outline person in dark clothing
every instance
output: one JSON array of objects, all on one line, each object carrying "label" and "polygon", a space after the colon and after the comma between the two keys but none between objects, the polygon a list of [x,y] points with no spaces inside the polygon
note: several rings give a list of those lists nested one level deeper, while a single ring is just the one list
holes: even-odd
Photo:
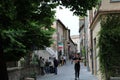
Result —
[{"label": "person in dark clothing", "polygon": [[75,72],[75,80],[79,79],[80,69],[80,64],[81,56],[80,58],[79,54],[75,54],[75,58],[74,56],[73,60],[75,64],[74,66]]},{"label": "person in dark clothing", "polygon": [[55,57],[53,61],[54,65],[54,72],[57,76],[57,73],[58,61]]},{"label": "person in dark clothing", "polygon": [[46,73],[50,73],[50,61],[49,63],[48,58],[45,62],[45,71]]}]

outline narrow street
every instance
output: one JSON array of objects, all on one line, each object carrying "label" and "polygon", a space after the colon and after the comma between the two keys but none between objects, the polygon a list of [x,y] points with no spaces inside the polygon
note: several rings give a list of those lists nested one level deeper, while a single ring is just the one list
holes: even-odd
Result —
[{"label": "narrow street", "polygon": [[[58,67],[58,74],[57,75],[53,74],[47,74],[43,76],[39,76],[38,75],[37,80],[74,80],[74,65],[69,62],[67,62],[67,64],[63,66]],[[91,73],[87,71],[86,67],[82,64],[84,63],[81,63],[81,68],[80,75],[80,79],[78,80],[97,80],[97,78],[95,76],[91,75]]]}]

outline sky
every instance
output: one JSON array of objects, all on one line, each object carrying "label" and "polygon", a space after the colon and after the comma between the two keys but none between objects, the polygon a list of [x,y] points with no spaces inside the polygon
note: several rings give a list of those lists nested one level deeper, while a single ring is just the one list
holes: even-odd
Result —
[{"label": "sky", "polygon": [[75,16],[73,16],[73,14],[70,10],[63,7],[62,8],[64,9],[60,9],[59,7],[57,7],[56,16],[57,19],[61,20],[62,23],[67,27],[68,27],[69,30],[70,28],[70,35],[79,35],[79,17]]}]

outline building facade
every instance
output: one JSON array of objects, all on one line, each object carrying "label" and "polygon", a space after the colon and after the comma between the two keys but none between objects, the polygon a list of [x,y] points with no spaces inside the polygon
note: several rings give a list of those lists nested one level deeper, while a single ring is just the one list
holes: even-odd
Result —
[{"label": "building facade", "polygon": [[78,45],[77,46],[76,53],[80,53],[80,40],[79,35],[72,35],[71,38],[74,43]]},{"label": "building facade", "polygon": [[104,79],[101,74],[100,69],[99,56],[98,58],[99,50],[99,46],[97,47],[99,39],[99,35],[98,34],[101,28],[101,21],[102,17],[103,17],[108,14],[111,13],[120,13],[120,6],[117,5],[120,5],[120,0],[101,0],[100,5],[99,3],[98,8],[94,8],[90,11],[89,12],[89,17],[90,27],[89,25],[90,31],[90,42],[91,40],[90,45],[90,51],[91,57],[89,54],[88,57],[89,55],[92,59],[91,58],[92,62],[91,67],[90,69],[94,75],[96,75],[98,78],[98,80],[104,80]]},{"label": "building facade", "polygon": [[79,46],[82,58],[83,57],[85,57],[85,51],[84,53],[85,45],[85,18],[83,17],[81,18],[80,16],[79,23],[79,41],[80,39],[79,44],[81,46]]},{"label": "building facade", "polygon": [[76,51],[76,47],[75,43],[71,40],[70,35],[70,29],[68,29],[59,19],[55,21],[53,25],[53,26],[55,29],[56,30],[53,35],[54,42],[51,46],[52,50],[53,48],[55,52],[56,50],[56,54],[58,55],[56,55],[59,60],[61,57],[62,56],[66,56],[67,60],[69,58],[70,54],[75,52]]}]

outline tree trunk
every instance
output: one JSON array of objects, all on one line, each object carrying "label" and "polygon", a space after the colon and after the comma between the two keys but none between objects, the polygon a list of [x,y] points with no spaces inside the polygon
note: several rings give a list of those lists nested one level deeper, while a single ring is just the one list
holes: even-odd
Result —
[{"label": "tree trunk", "polygon": [[0,35],[0,80],[9,80],[8,77],[7,69],[6,64],[6,62],[4,56],[2,45],[2,40]]}]

